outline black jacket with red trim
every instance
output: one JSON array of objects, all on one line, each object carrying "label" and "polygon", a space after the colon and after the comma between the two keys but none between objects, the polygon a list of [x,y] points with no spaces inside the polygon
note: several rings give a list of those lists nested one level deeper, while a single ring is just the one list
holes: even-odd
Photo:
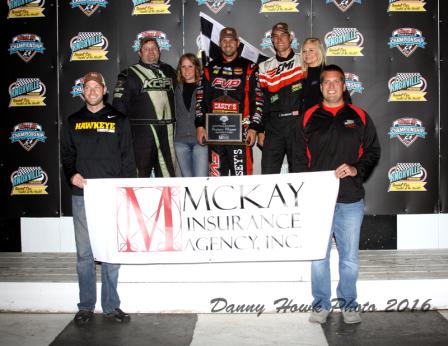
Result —
[{"label": "black jacket with red trim", "polygon": [[350,104],[346,104],[334,116],[319,104],[307,110],[300,123],[299,129],[294,136],[295,140],[292,172],[333,170],[345,163],[357,167],[357,176],[340,179],[340,185],[337,203],[354,203],[363,198],[365,193],[363,183],[370,176],[380,157],[380,146],[374,125],[370,117],[360,108]]},{"label": "black jacket with red trim", "polygon": [[[204,67],[202,76],[196,92],[196,112],[195,123],[196,127],[205,127],[205,113],[213,113],[213,102],[219,102],[220,97],[227,95],[238,103],[238,110],[232,109],[228,112],[242,113],[246,123],[249,123],[248,127],[257,131],[260,131],[263,106],[264,99],[259,86],[258,77],[258,67],[247,59],[238,57],[230,62],[226,62],[221,58],[214,60]],[[221,112],[225,112],[225,109],[220,109]]]}]

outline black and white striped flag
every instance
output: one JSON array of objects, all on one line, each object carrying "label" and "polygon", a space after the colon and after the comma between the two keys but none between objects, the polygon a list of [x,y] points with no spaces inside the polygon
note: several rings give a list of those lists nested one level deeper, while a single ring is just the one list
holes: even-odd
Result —
[{"label": "black and white striped flag", "polygon": [[[201,36],[201,50],[205,53],[208,58],[214,59],[218,58],[221,54],[219,46],[219,36],[220,32],[225,26],[221,24],[204,13],[200,12]],[[255,47],[239,36],[240,44],[239,49],[238,49],[241,56],[255,63],[259,63],[267,59],[268,57],[264,55]]]}]

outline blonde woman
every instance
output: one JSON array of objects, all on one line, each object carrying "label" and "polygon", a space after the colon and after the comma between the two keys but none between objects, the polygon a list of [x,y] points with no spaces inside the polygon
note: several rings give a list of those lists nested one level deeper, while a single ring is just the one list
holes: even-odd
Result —
[{"label": "blonde woman", "polygon": [[[301,64],[304,71],[305,71],[306,77],[304,85],[302,105],[302,115],[307,110],[322,101],[322,96],[320,88],[320,75],[326,63],[325,47],[319,38],[311,37],[305,39],[302,45]],[[344,101],[351,104],[351,99],[349,94],[346,90],[344,93]]]}]

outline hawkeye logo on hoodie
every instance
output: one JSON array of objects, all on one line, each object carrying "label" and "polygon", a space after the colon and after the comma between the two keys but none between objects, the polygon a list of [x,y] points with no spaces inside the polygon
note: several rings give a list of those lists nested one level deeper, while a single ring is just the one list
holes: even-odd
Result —
[{"label": "hawkeye logo on hoodie", "polygon": [[115,129],[116,124],[113,122],[91,121],[93,122],[80,122],[75,124],[75,130],[78,131],[91,130],[95,130],[98,132],[104,132],[115,133],[116,127]]}]

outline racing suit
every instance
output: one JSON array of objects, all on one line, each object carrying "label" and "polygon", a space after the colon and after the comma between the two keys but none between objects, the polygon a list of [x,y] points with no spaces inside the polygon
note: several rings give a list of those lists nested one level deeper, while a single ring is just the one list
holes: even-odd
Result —
[{"label": "racing suit", "polygon": [[287,158],[288,164],[291,168],[292,162],[292,148],[293,142],[292,137],[294,129],[297,129],[300,112],[303,88],[304,76],[300,62],[299,54],[292,51],[285,59],[277,56],[271,58],[259,64],[259,74],[260,86],[263,91],[265,101],[262,119],[266,135],[262,153],[262,174],[273,174],[280,173],[285,153]]},{"label": "racing suit", "polygon": [[[223,58],[216,59],[204,67],[202,76],[197,89],[195,127],[205,127],[205,113],[241,113],[243,117],[243,141],[245,141],[248,128],[258,131],[262,128],[261,121],[261,116],[263,105],[263,96],[259,87],[257,66],[241,56],[227,63]],[[251,146],[242,145],[209,145],[209,176],[242,175],[251,175],[253,171],[253,157]]]},{"label": "racing suit", "polygon": [[153,168],[156,177],[175,177],[174,126],[175,121],[174,106],[174,84],[176,80],[176,72],[171,66],[162,62],[155,64],[148,64],[140,62],[129,67],[119,74],[113,97],[113,106],[121,112],[127,115],[130,120],[131,124],[137,168],[139,177],[149,177]]}]

